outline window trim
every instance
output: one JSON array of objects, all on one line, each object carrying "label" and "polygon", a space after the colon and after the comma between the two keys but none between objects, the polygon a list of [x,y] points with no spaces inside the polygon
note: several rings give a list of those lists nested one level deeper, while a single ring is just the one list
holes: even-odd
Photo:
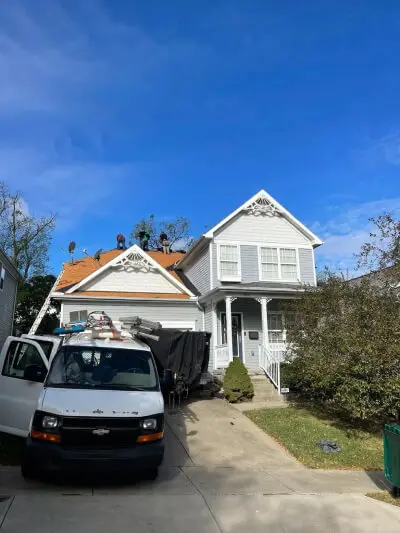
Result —
[{"label": "window trim", "polygon": [[[224,282],[238,282],[242,281],[241,257],[241,249],[240,244],[228,242],[221,242],[217,244],[217,268],[218,280]],[[237,250],[238,276],[221,276],[221,260],[220,247],[223,246],[228,246],[235,247]]]},{"label": "window trim", "polygon": [[[299,252],[299,248],[294,246],[286,245],[260,244],[258,247],[258,263],[259,281],[276,282],[301,283],[300,272]],[[261,250],[265,248],[277,249],[278,270],[278,278],[263,278],[262,273],[262,260]],[[296,269],[297,277],[296,279],[290,278],[282,278],[282,271],[281,250],[286,249],[294,250],[296,255]]]}]

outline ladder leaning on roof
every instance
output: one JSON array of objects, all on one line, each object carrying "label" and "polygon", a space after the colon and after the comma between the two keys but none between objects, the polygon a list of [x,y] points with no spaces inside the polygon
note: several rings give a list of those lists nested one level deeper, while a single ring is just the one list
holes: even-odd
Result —
[{"label": "ladder leaning on roof", "polygon": [[53,293],[54,292],[61,278],[63,273],[63,269],[62,269],[54,284],[51,289],[38,314],[29,331],[30,336],[31,335],[35,334],[50,305],[52,292]]}]

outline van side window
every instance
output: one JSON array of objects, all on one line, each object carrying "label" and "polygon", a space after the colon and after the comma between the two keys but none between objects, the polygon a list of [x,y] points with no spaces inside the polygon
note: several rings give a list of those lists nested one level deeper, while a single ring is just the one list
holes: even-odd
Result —
[{"label": "van side window", "polygon": [[45,374],[47,371],[39,352],[35,346],[21,341],[12,341],[9,346],[2,371],[2,375],[22,379],[24,379],[25,368],[31,365],[39,366]]}]

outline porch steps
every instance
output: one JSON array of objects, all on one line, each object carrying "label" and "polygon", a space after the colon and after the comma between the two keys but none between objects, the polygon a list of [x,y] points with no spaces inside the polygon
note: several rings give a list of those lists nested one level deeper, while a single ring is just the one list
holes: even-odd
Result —
[{"label": "porch steps", "polygon": [[269,380],[265,375],[254,375],[250,376],[254,389],[254,394],[253,403],[261,402],[263,403],[267,402],[269,403],[278,404],[285,403],[285,398],[281,395],[279,395],[273,384]]}]

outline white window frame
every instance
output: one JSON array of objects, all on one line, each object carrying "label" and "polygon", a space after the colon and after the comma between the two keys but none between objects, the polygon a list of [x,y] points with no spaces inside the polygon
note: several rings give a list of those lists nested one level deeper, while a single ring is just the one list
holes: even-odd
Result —
[{"label": "white window frame", "polygon": [[[217,244],[217,256],[218,278],[219,281],[228,282],[239,282],[242,280],[241,263],[241,253],[240,244],[233,243],[229,242],[221,242]],[[238,276],[233,276],[221,275],[221,267],[220,269],[221,262],[220,255],[221,257],[220,250],[220,246],[228,246],[233,247],[237,249]]]},{"label": "white window frame", "polygon": [[5,282],[6,272],[5,268],[2,262],[0,260],[0,291],[2,292],[4,289]]},{"label": "white window frame", "polygon": [[[299,248],[295,246],[287,245],[280,246],[272,244],[259,244],[258,247],[258,261],[259,279],[260,281],[281,282],[300,283],[300,271],[299,252]],[[263,278],[262,274],[262,270],[261,251],[264,248],[271,248],[277,250],[278,270],[278,278]],[[297,277],[296,279],[290,278],[282,278],[282,271],[281,250],[286,249],[294,250],[296,255],[296,267]]]},{"label": "white window frame", "polygon": [[[70,311],[69,314],[69,323],[82,321],[86,319],[89,314],[89,311],[85,309],[79,309],[81,310]],[[78,313],[78,317],[80,317],[76,320],[72,320],[71,317],[71,313]],[[81,318],[81,313],[86,313],[86,317],[85,318]]]}]

